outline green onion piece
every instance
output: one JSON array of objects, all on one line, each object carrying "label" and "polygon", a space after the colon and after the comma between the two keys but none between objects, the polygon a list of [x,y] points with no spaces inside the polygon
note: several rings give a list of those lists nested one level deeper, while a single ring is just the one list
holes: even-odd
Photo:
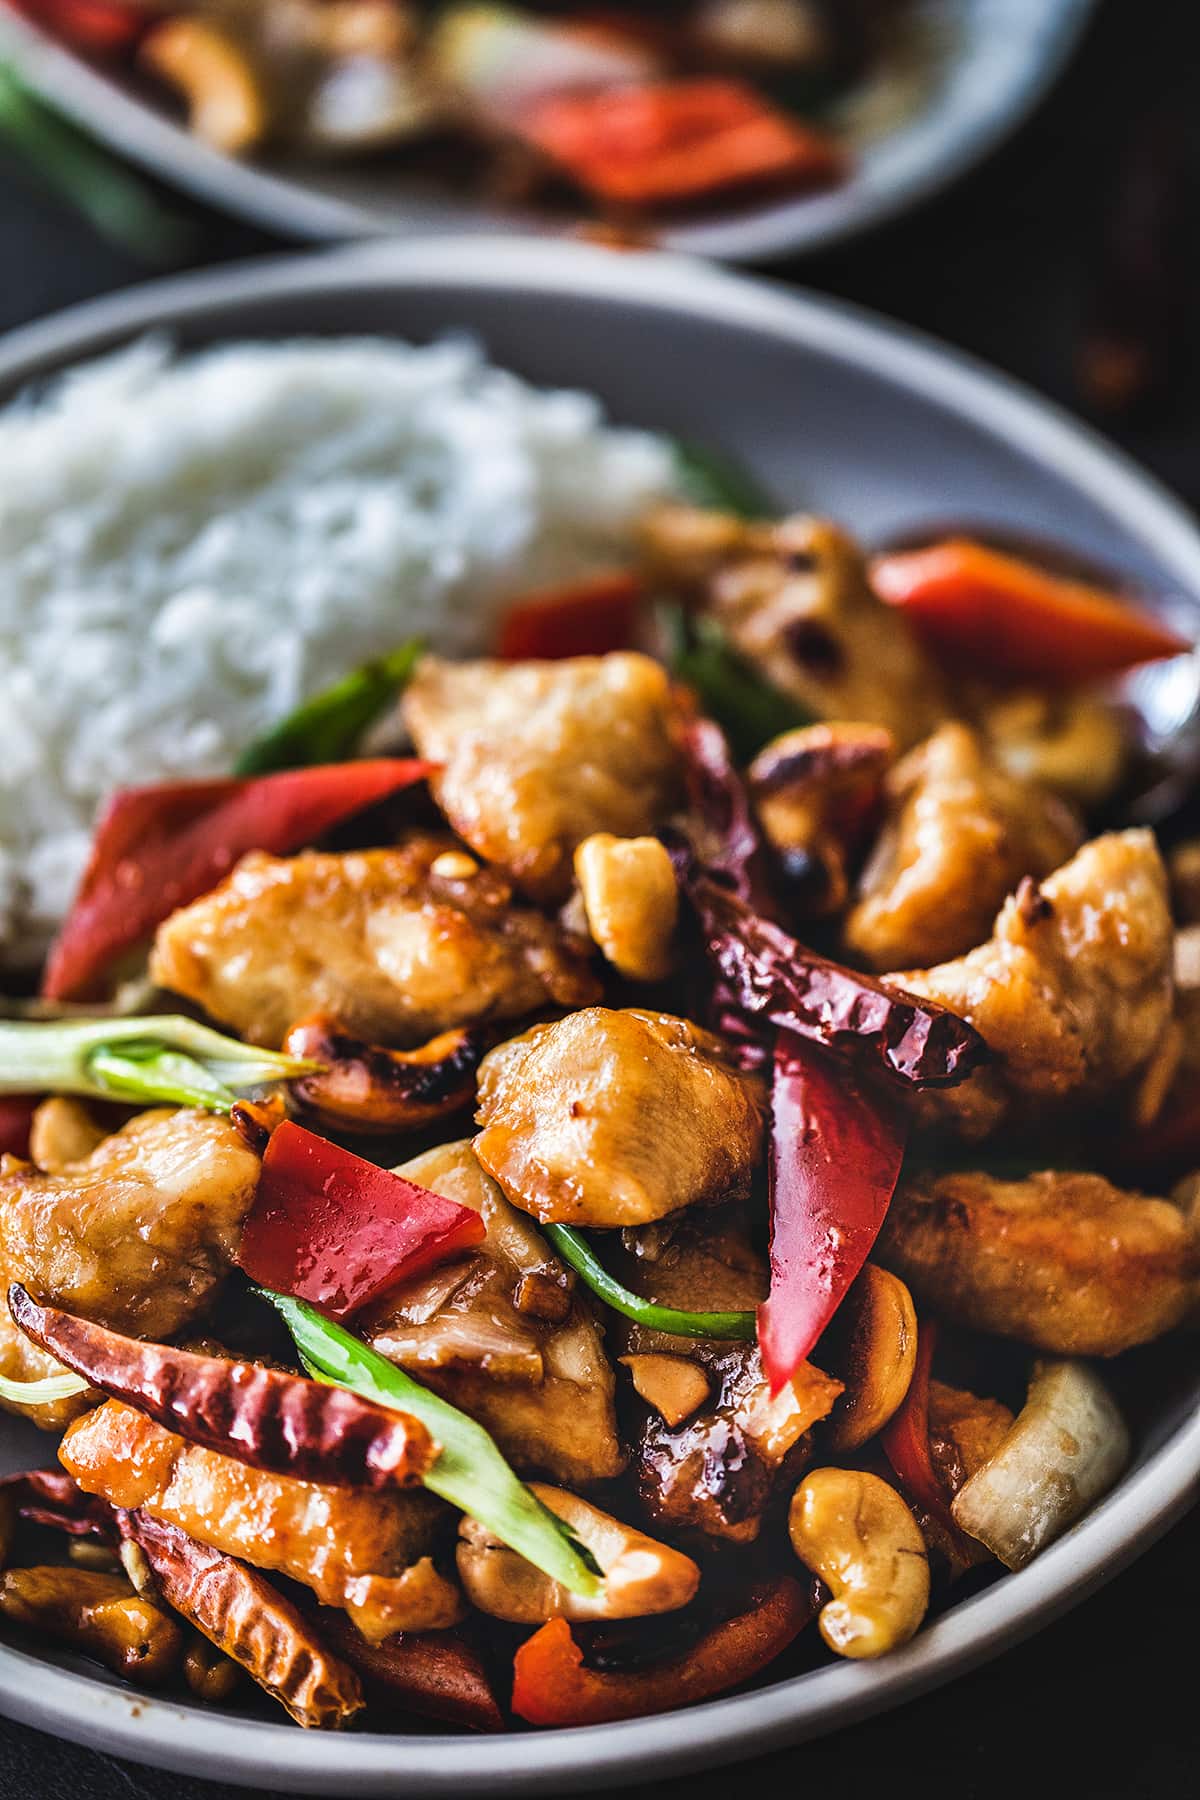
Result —
[{"label": "green onion piece", "polygon": [[425,1424],[442,1449],[423,1481],[428,1488],[476,1519],[542,1571],[580,1596],[595,1596],[601,1589],[601,1580],[561,1520],[543,1506],[515,1474],[486,1430],[469,1416],[432,1393],[361,1340],[302,1301],[259,1288],[259,1294],[280,1312],[310,1373],[386,1407],[411,1414]]},{"label": "green onion piece", "polygon": [[676,1335],[695,1338],[752,1341],[756,1335],[756,1313],[752,1311],[691,1312],[658,1305],[634,1294],[606,1271],[583,1236],[571,1227],[551,1223],[540,1226],[542,1231],[565,1261],[578,1273],[590,1289],[611,1309],[649,1328]]},{"label": "green onion piece", "polygon": [[89,139],[32,96],[10,66],[0,62],[0,134],[22,153],[42,180],[82,213],[99,234],[148,262],[167,263],[181,259],[193,247],[196,234],[190,223],[161,204],[150,186],[116,160],[96,148]]},{"label": "green onion piece", "polygon": [[318,1064],[247,1045],[183,1016],[170,1015],[50,1022],[0,1021],[0,1094],[49,1092],[150,1103],[163,1102],[227,1110],[238,1092],[316,1072]]},{"label": "green onion piece", "polygon": [[748,763],[766,743],[785,732],[815,722],[810,711],[763,679],[730,645],[718,622],[704,615],[691,615],[680,605],[664,604],[658,608],[658,617],[668,645],[668,661],[673,675],[695,688],[704,711],[723,728],[738,762]]},{"label": "green onion piece", "polygon": [[235,762],[234,773],[241,776],[257,775],[290,768],[342,761],[354,752],[364,732],[406,686],[424,649],[423,641],[414,638],[382,659],[369,662],[298,707],[275,727],[250,745]]},{"label": "green onion piece", "polygon": [[49,1405],[90,1391],[88,1381],[65,1369],[62,1374],[45,1377],[31,1381],[23,1381],[0,1376],[0,1399],[16,1405],[29,1406]]},{"label": "green onion piece", "polygon": [[685,498],[697,507],[729,513],[748,519],[761,519],[771,516],[774,510],[769,496],[753,475],[730,457],[693,442],[677,440],[674,444],[677,477]]}]

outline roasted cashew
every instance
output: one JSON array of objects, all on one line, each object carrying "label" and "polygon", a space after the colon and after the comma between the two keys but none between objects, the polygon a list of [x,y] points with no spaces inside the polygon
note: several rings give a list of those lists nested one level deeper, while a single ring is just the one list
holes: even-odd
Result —
[{"label": "roasted cashew", "polygon": [[845,1391],[832,1414],[830,1444],[839,1452],[856,1449],[873,1437],[897,1411],[910,1386],[916,1359],[917,1329],[916,1311],[908,1288],[898,1277],[872,1263],[866,1263],[838,1314],[840,1356],[835,1358],[835,1373],[845,1378]]},{"label": "roasted cashew", "polygon": [[819,1627],[827,1646],[842,1656],[859,1659],[876,1657],[902,1645],[914,1635],[924,1616],[929,1600],[929,1571],[925,1542],[914,1518],[897,1492],[882,1479],[865,1471],[825,1468],[810,1472],[795,1490],[789,1513],[789,1534],[797,1557],[832,1590],[834,1597],[820,1612]]},{"label": "roasted cashew", "polygon": [[577,1596],[503,1544],[487,1528],[469,1516],[462,1518],[457,1556],[459,1574],[469,1599],[482,1611],[515,1624],[540,1624],[557,1617],[575,1621],[639,1617],[684,1607],[695,1595],[701,1574],[696,1564],[688,1557],[612,1517],[574,1494],[542,1483],[529,1484],[539,1500],[563,1520],[594,1557],[605,1578],[600,1594],[592,1598]]},{"label": "roasted cashew", "polygon": [[117,1673],[149,1686],[167,1680],[179,1662],[183,1634],[178,1624],[149,1599],[132,1592],[124,1577],[70,1566],[47,1566],[11,1569],[0,1576],[0,1616],[21,1627],[43,1633],[75,1647]]},{"label": "roasted cashew", "polygon": [[212,147],[236,156],[254,147],[267,132],[268,106],[263,84],[241,45],[216,25],[198,17],[169,17],[154,26],[143,41],[138,56],[145,67],[178,92],[188,107],[191,130]]},{"label": "roasted cashew", "polygon": [[669,972],[671,943],[678,917],[678,890],[672,865],[665,847],[655,837],[621,838],[599,832],[585,839],[575,851],[574,864],[591,935],[608,961],[631,980],[659,980]]},{"label": "roasted cashew", "polygon": [[85,1106],[78,1100],[64,1096],[54,1096],[42,1101],[33,1115],[30,1134],[30,1158],[37,1167],[49,1173],[59,1173],[70,1164],[87,1159],[109,1133],[103,1126],[99,1125]]}]

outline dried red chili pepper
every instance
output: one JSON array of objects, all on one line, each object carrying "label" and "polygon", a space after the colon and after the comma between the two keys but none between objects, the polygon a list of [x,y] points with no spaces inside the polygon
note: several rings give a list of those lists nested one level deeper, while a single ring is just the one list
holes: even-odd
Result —
[{"label": "dried red chili pepper", "polygon": [[10,1476],[0,1480],[0,1491],[12,1495],[19,1516],[33,1524],[59,1530],[72,1537],[91,1537],[115,1541],[118,1534],[113,1510],[104,1499],[87,1494],[66,1472],[54,1470],[38,1470]]},{"label": "dried red chili pepper", "polygon": [[22,1286],[9,1288],[9,1309],[16,1324],[34,1342],[105,1393],[128,1404],[192,1442],[270,1472],[312,1482],[377,1489],[415,1484],[432,1464],[437,1451],[425,1427],[416,1419],[371,1403],[348,1390],[268,1367],[142,1342],[53,1308],[38,1305]]},{"label": "dried red chili pepper", "polygon": [[752,1679],[776,1659],[810,1622],[816,1611],[814,1587],[784,1576],[753,1590],[748,1610],[711,1628],[685,1655],[633,1672],[603,1672],[587,1668],[567,1622],[558,1618],[541,1627],[515,1654],[513,1711],[531,1724],[558,1727],[606,1723],[661,1712],[701,1701]]},{"label": "dried red chili pepper", "polygon": [[192,1539],[180,1529],[140,1511],[117,1513],[122,1536],[139,1545],[146,1556],[163,1599],[223,1652],[238,1663],[302,1725],[315,1728],[338,1728],[355,1716],[365,1704],[356,1672],[327,1651],[300,1612],[255,1570]]},{"label": "dried red chili pepper", "polygon": [[242,1234],[238,1263],[260,1285],[310,1302],[336,1318],[344,1318],[405,1279],[479,1242],[486,1231],[480,1214],[349,1152],[288,1120],[275,1129],[266,1148],[256,1199]]},{"label": "dried red chili pepper", "polygon": [[982,1038],[969,1024],[940,1005],[915,997],[812,952],[733,893],[679,857],[676,866],[703,933],[710,958],[738,1009],[751,1020],[764,1021],[840,1053],[871,1044],[890,1072],[912,1086],[951,1085],[961,1081],[990,1054]]},{"label": "dried red chili pepper", "polygon": [[863,1265],[884,1220],[902,1165],[909,1121],[896,1090],[834,1061],[800,1037],[781,1031],[776,1047],[772,1093],[770,1295],[758,1313],[758,1341],[772,1393],[780,1391],[810,1354]]},{"label": "dried red chili pepper", "polygon": [[258,777],[181,782],[122,790],[113,797],[95,829],[90,858],[70,912],[48,958],[42,993],[53,999],[93,998],[99,977],[119,955],[145,941],[168,914],[216,887],[243,854],[256,849],[283,855],[317,839],[344,820],[427,776],[430,765],[414,759],[379,759],[295,769]]}]

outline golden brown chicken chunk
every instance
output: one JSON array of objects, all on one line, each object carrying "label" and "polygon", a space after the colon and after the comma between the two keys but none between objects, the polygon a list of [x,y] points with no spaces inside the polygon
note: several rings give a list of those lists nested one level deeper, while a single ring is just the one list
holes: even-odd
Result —
[{"label": "golden brown chicken chunk", "polygon": [[1015,1414],[1002,1402],[934,1380],[930,1382],[928,1411],[930,1450],[934,1468],[944,1487],[953,1495],[995,1455],[1015,1422]]},{"label": "golden brown chicken chunk", "polygon": [[598,992],[579,945],[529,906],[513,904],[510,882],[452,849],[449,839],[420,836],[397,848],[338,854],[306,853],[287,860],[251,852],[217,890],[172,915],[158,930],[152,962],[154,980],[192,1000],[250,1041],[278,1048],[293,1022],[313,1012],[330,1013],[350,1034],[410,1046],[454,1026],[529,1014],[550,1003],[565,1006],[584,1004]]},{"label": "golden brown chicken chunk", "polygon": [[[765,1509],[785,1472],[794,1479],[803,1463],[810,1427],[830,1412],[843,1384],[807,1362],[773,1399],[754,1343],[683,1338],[619,1320],[614,1329],[629,1357],[668,1356],[704,1373],[708,1399],[674,1427],[651,1403],[641,1423],[634,1451],[639,1490],[653,1515],[671,1529],[696,1529],[714,1537],[744,1544],[758,1537]],[[767,1297],[769,1276],[765,1260],[751,1244],[743,1209],[727,1208],[698,1220],[693,1214],[626,1235],[626,1257],[605,1253],[631,1288],[660,1304],[688,1310],[753,1310]]]},{"label": "golden brown chicken chunk", "polygon": [[1151,1058],[1171,1017],[1173,932],[1167,904],[1165,871],[1151,832],[1135,829],[1094,839],[1039,886],[1028,883],[1002,907],[990,939],[958,960],[892,977],[897,986],[944,1004],[978,1029],[998,1058],[957,1088],[921,1096],[922,1122],[979,1138],[995,1128],[1018,1107],[1022,1125],[1035,1126],[1067,1104],[1098,1104],[1119,1092]]},{"label": "golden brown chicken chunk", "polygon": [[[168,1338],[197,1316],[230,1269],[258,1182],[260,1162],[228,1120],[195,1110],[162,1108],[141,1113],[82,1158],[50,1174],[8,1157],[0,1167],[0,1265],[5,1285],[18,1280],[43,1299],[122,1332],[155,1339]],[[0,1328],[0,1371],[26,1380],[42,1372],[40,1354],[6,1326]],[[62,1423],[62,1410],[19,1408],[48,1426]]]},{"label": "golden brown chicken chunk", "polygon": [[732,642],[774,685],[823,719],[866,721],[888,728],[903,749],[926,736],[951,712],[940,676],[898,609],[887,606],[871,590],[864,556],[850,536],[828,521],[798,515],[776,523],[754,522],[673,506],[652,513],[643,531],[643,545],[652,577],[699,592],[729,635]]},{"label": "golden brown chicken chunk", "polygon": [[480,1067],[476,1155],[513,1203],[539,1220],[604,1228],[647,1223],[691,1204],[745,1196],[762,1147],[761,1099],[757,1083],[736,1070],[721,1040],[681,1018],[635,1010],[588,1009],[537,1027],[490,1052]]},{"label": "golden brown chicken chunk", "polygon": [[462,1615],[458,1588],[435,1570],[430,1555],[441,1504],[424,1490],[379,1492],[322,1485],[266,1474],[234,1459],[193,1445],[119,1402],[109,1401],[70,1427],[60,1447],[60,1461],[83,1489],[130,1510],[139,1509],[177,1526],[198,1541],[264,1569],[278,1571],[310,1588],[324,1604],[344,1607],[365,1637],[376,1642],[400,1630],[445,1629]]},{"label": "golden brown chicken chunk", "polygon": [[573,1291],[569,1276],[524,1214],[508,1204],[465,1140],[434,1149],[403,1165],[399,1173],[482,1214],[487,1236],[470,1255],[396,1289],[361,1327],[376,1349],[483,1423],[507,1455],[521,1469],[571,1483],[610,1479],[624,1468],[614,1409],[615,1380],[587,1297]]},{"label": "golden brown chicken chunk", "polygon": [[899,1188],[877,1246],[878,1259],[901,1276],[923,1303],[954,1320],[1059,1354],[1110,1356],[1161,1335],[1181,1322],[1195,1297],[1200,1276],[1200,1246],[1185,1215],[1168,1201],[1122,1191],[1097,1174],[1051,1170],[1016,1181],[1001,1181],[981,1172],[916,1177]]},{"label": "golden brown chicken chunk", "polygon": [[429,656],[422,661],[404,697],[403,716],[422,756],[443,766],[431,785],[455,831],[485,859],[508,870],[518,885],[537,900],[560,901],[571,891],[573,850],[597,831],[630,838],[652,833],[671,809],[679,781],[679,758],[672,731],[674,711],[669,678],[661,665],[637,653],[542,662],[448,662]]},{"label": "golden brown chicken chunk", "polygon": [[1077,820],[1065,802],[1007,774],[990,761],[979,737],[963,723],[951,722],[907,755],[889,776],[885,787],[887,815],[881,836],[860,880],[859,896],[844,922],[844,939],[851,952],[875,971],[942,962],[964,953],[984,940],[1004,899],[1026,875],[1038,880],[1059,866],[1078,847],[1082,834]]}]

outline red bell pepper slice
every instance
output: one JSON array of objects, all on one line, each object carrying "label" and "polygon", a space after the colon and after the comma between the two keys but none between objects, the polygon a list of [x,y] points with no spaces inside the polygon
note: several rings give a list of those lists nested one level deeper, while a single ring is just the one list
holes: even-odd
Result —
[{"label": "red bell pepper slice", "polygon": [[258,1192],[243,1232],[238,1263],[254,1281],[277,1292],[305,1299],[339,1320],[360,1309],[401,1281],[480,1242],[486,1229],[479,1214],[353,1154],[288,1120],[276,1127],[265,1153]]},{"label": "red bell pepper slice", "polygon": [[846,167],[844,154],[836,141],[772,106],[750,87],[738,81],[703,78],[637,85],[589,93],[562,93],[539,101],[516,125],[521,134],[592,194],[612,204],[636,207],[688,203],[730,190],[761,186],[809,187],[838,180]]},{"label": "red bell pepper slice", "polygon": [[315,840],[346,819],[427,776],[431,765],[415,759],[379,759],[324,765],[251,778],[230,778],[162,784],[118,791],[96,826],[90,858],[70,913],[50,953],[42,985],[42,994],[52,999],[93,998],[100,977],[117,956],[143,942],[170,913],[215,887],[244,853],[255,849],[283,855]]},{"label": "red bell pepper slice", "polygon": [[34,1112],[40,1103],[40,1096],[11,1095],[0,1097],[0,1154],[8,1154],[25,1159],[29,1156],[31,1127]]},{"label": "red bell pepper slice", "polygon": [[600,1724],[657,1713],[702,1701],[754,1678],[793,1642],[816,1613],[814,1589],[785,1575],[754,1590],[748,1611],[713,1627],[686,1654],[635,1672],[601,1672],[584,1667],[583,1654],[564,1619],[554,1619],[539,1629],[515,1654],[512,1710],[533,1725],[563,1727]]},{"label": "red bell pepper slice", "polygon": [[631,571],[607,571],[563,589],[531,595],[511,605],[501,625],[497,654],[504,660],[557,659],[588,655],[602,655],[629,648],[633,644],[638,614],[645,596],[641,579]]},{"label": "red bell pepper slice", "polygon": [[24,12],[73,45],[104,54],[114,54],[132,47],[146,27],[145,12],[138,6],[122,4],[117,0],[21,0]]},{"label": "red bell pepper slice", "polygon": [[1080,581],[1057,575],[1021,559],[966,539],[951,539],[921,549],[879,556],[872,564],[872,583],[883,600],[902,608],[934,651],[949,661],[969,664],[989,678],[1028,679],[1057,687],[1107,678],[1142,663],[1188,652],[1192,645],[1160,620],[1112,594]]},{"label": "red bell pepper slice", "polygon": [[776,1046],[772,1095],[770,1295],[758,1312],[758,1341],[772,1393],[778,1393],[807,1358],[861,1270],[882,1225],[898,1179],[908,1133],[909,1117],[893,1092],[793,1034],[780,1031]]},{"label": "red bell pepper slice", "polygon": [[917,1350],[913,1375],[904,1401],[880,1434],[881,1448],[907,1495],[932,1526],[934,1540],[949,1559],[953,1574],[959,1574],[987,1559],[983,1546],[963,1531],[953,1516],[947,1493],[933,1464],[929,1422],[931,1373],[938,1335],[936,1320],[921,1317],[918,1323]]}]

